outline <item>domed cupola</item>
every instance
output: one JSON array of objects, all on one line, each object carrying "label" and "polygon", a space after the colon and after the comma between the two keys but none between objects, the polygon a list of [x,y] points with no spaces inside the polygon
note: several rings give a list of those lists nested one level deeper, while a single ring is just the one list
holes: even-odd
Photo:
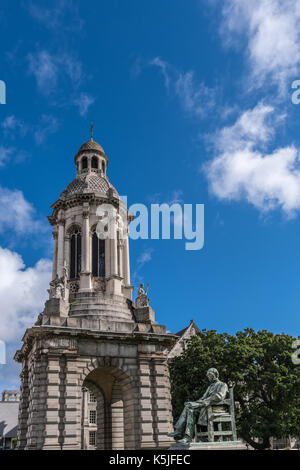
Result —
[{"label": "domed cupola", "polygon": [[75,196],[86,194],[93,194],[98,195],[101,197],[109,197],[112,195],[115,197],[119,197],[117,191],[111,184],[106,177],[103,177],[98,174],[93,173],[79,174],[67,187],[60,196],[60,200],[66,200]]},{"label": "domed cupola", "polygon": [[93,124],[91,127],[91,135],[90,140],[82,145],[75,156],[75,162],[77,169],[77,175],[84,175],[90,173],[99,174],[97,175],[105,176],[108,162],[108,159],[101,145],[93,140]]}]

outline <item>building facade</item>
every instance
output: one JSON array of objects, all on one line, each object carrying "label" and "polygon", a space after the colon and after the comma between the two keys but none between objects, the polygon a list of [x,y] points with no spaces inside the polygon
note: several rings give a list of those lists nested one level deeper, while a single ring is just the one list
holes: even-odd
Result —
[{"label": "building facade", "polygon": [[172,440],[166,435],[172,430],[172,420],[167,352],[177,339],[174,335],[167,334],[165,326],[157,325],[145,291],[141,287],[136,302],[132,301],[132,287],[130,281],[130,262],[127,224],[132,219],[118,193],[107,177],[108,158],[100,145],[92,139],[81,146],[75,157],[76,177],[52,206],[53,210],[49,220],[53,228],[54,246],[52,279],[49,290],[49,298],[35,325],[25,332],[22,349],[16,352],[15,359],[22,363],[18,440],[18,449],[134,449],[167,447]]},{"label": "building facade", "polygon": [[168,359],[170,360],[181,355],[185,350],[187,347],[189,342],[192,338],[194,336],[200,331],[198,327],[195,323],[194,320],[191,320],[189,325],[185,328],[174,335],[178,338],[174,345],[171,346],[169,351],[168,354]]},{"label": "building facade", "polygon": [[20,396],[20,392],[16,390],[4,390],[2,393],[2,399],[0,402],[0,449],[10,449],[14,448],[14,443],[17,437],[18,415],[19,404]]}]

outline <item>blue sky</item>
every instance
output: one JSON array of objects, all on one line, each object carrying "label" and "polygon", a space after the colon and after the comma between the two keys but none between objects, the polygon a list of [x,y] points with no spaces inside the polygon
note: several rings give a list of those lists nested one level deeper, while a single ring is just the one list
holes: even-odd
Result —
[{"label": "blue sky", "polygon": [[85,2],[66,0],[49,2],[2,0],[0,9],[1,53],[0,80],[6,81],[7,103],[0,106],[0,291],[1,316],[0,337],[6,341],[8,365],[0,367],[0,388],[17,386],[17,369],[11,359],[26,327],[31,324],[43,307],[51,267],[52,237],[47,218],[52,204],[75,175],[74,156],[81,144],[88,139],[91,120],[95,123],[94,138],[103,146],[109,159],[108,177],[120,194],[127,195],[129,204],[174,201],[205,204],[205,245],[202,251],[185,251],[184,241],[140,240],[131,243],[131,272],[136,285],[142,280],[151,284],[149,293],[157,321],[173,332],[183,329],[193,318],[199,327],[232,333],[248,327],[298,335],[300,302],[299,222],[300,194],[299,148],[300,106],[292,105],[292,82],[300,78],[300,8],[291,0],[252,0],[251,5],[241,0],[216,1],[208,0],[118,0]]}]

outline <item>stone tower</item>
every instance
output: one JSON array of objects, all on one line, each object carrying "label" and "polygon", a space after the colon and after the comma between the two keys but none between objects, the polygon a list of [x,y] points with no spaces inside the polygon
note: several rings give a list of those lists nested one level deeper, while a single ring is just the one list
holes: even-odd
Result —
[{"label": "stone tower", "polygon": [[97,426],[90,439],[94,448],[119,450],[168,447],[171,440],[166,436],[172,429],[169,375],[167,361],[167,352],[177,338],[167,333],[165,327],[157,324],[146,293],[141,286],[136,303],[132,301],[132,287],[130,283],[130,265],[127,222],[133,219],[116,191],[107,178],[108,159],[103,148],[90,137],[90,141],[82,145],[75,157],[77,175],[52,206],[53,211],[49,219],[53,229],[54,244],[53,273],[49,291],[49,298],[35,325],[26,331],[21,350],[17,351],[15,359],[22,364],[18,436],[18,449],[85,449],[89,447],[84,429],[87,420],[85,402],[88,390],[96,401],[93,418]]}]

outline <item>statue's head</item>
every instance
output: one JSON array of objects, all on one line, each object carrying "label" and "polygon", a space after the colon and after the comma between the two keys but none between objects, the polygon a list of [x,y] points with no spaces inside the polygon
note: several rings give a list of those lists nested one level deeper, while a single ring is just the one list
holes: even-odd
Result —
[{"label": "statue's head", "polygon": [[142,282],[140,285],[140,288],[144,288],[144,284]]},{"label": "statue's head", "polygon": [[218,380],[219,376],[219,374],[218,370],[214,368],[210,368],[207,372],[207,375],[208,379],[210,382],[214,382],[214,381]]}]

